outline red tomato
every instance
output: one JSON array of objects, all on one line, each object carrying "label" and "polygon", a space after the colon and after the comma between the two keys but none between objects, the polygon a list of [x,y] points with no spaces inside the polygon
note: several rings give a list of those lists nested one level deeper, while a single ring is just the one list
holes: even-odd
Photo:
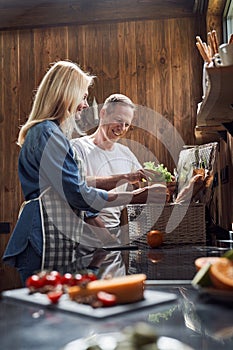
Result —
[{"label": "red tomato", "polygon": [[102,304],[104,306],[108,307],[113,306],[117,304],[116,296],[112,294],[104,292],[105,291],[101,291],[97,293],[97,298]]},{"label": "red tomato", "polygon": [[51,271],[50,274],[51,275],[55,277],[58,283],[61,283],[62,275],[57,271]]},{"label": "red tomato", "polygon": [[56,286],[59,282],[56,276],[50,274],[46,274],[43,278],[43,285],[45,286],[47,285],[52,286]]},{"label": "red tomato", "polygon": [[97,276],[92,272],[88,272],[88,274],[87,274],[90,281],[93,281],[97,280]]},{"label": "red tomato", "polygon": [[76,285],[80,284],[83,280],[83,276],[81,274],[77,273],[74,277],[74,280]]},{"label": "red tomato", "polygon": [[32,287],[36,289],[37,289],[41,288],[43,283],[42,284],[42,279],[37,275],[36,274],[31,276],[26,280],[26,287],[30,288]]},{"label": "red tomato", "polygon": [[72,274],[68,273],[66,273],[62,276],[61,280],[61,284],[64,285],[74,286],[75,284],[75,280]]},{"label": "red tomato", "polygon": [[54,304],[58,303],[59,300],[63,293],[62,291],[53,291],[48,293],[47,294],[47,295],[50,301]]}]

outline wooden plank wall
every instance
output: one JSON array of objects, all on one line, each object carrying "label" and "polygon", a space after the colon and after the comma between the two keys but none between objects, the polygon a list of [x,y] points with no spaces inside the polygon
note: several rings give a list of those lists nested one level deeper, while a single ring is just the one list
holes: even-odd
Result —
[{"label": "wooden plank wall", "polygon": [[[25,121],[30,110],[34,92],[50,63],[60,59],[68,59],[78,62],[85,70],[89,71],[97,76],[96,82],[90,93],[91,100],[94,95],[98,103],[102,103],[107,96],[114,92],[120,92],[129,96],[137,104],[141,106],[139,117],[143,123],[136,127],[129,134],[129,142],[141,162],[148,160],[153,156],[172,170],[176,163],[179,149],[173,158],[170,154],[180,135],[183,143],[188,144],[195,144],[194,127],[196,123],[196,106],[201,97],[201,71],[202,62],[195,46],[195,35],[200,34],[201,18],[185,18],[98,24],[93,25],[65,26],[7,31],[0,32],[0,54],[1,58],[0,73],[1,84],[0,97],[0,152],[1,174],[0,211],[0,222],[10,222],[12,230],[16,221],[19,208],[22,201],[22,196],[17,174],[17,161],[19,149],[16,143],[19,128]],[[4,247],[10,235],[1,235],[1,243]],[[157,138],[158,134],[168,141],[164,146]],[[157,125],[156,112],[163,117]],[[179,135],[174,136],[172,132],[173,126],[177,129]],[[145,146],[149,149],[149,153],[145,153]]]}]

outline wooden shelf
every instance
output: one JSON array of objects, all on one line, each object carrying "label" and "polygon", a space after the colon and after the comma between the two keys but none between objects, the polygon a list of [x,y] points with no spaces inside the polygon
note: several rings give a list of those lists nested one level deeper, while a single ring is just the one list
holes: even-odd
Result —
[{"label": "wooden shelf", "polygon": [[210,126],[214,127],[220,131],[222,131],[222,126],[229,131],[227,126],[233,122],[233,95],[232,91],[233,73],[233,65],[230,66],[220,67],[212,67],[206,68],[207,76],[209,80],[209,85],[206,92],[206,95],[201,104],[197,116],[197,127]]},{"label": "wooden shelf", "polygon": [[223,139],[225,142],[227,138],[227,133],[226,128],[222,125],[213,126],[207,125],[209,126],[196,126],[195,131],[196,143],[198,144],[202,144],[212,142],[217,142],[221,140],[219,139]]}]

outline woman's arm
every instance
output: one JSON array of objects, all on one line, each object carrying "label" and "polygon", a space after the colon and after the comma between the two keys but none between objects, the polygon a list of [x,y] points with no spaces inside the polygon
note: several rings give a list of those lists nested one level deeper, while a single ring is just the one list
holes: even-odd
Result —
[{"label": "woman's arm", "polygon": [[130,204],[143,204],[148,202],[149,203],[165,203],[166,201],[166,197],[167,187],[164,185],[159,184],[155,184],[150,186],[149,186],[132,191],[133,192],[108,193],[108,200],[106,204],[106,207],[111,207]]}]

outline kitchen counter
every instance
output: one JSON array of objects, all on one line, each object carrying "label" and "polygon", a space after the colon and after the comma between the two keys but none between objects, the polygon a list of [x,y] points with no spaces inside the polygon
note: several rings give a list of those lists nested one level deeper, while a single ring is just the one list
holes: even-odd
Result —
[{"label": "kitchen counter", "polygon": [[66,344],[78,338],[105,333],[118,332],[128,325],[141,321],[146,322],[153,326],[158,336],[165,336],[175,338],[185,343],[196,350],[233,350],[233,320],[232,316],[233,306],[233,300],[227,303],[219,300],[211,299],[205,295],[201,295],[190,285],[190,281],[195,274],[194,259],[199,256],[218,256],[222,253],[221,249],[209,246],[187,246],[164,246],[159,249],[149,249],[142,246],[137,251],[123,251],[123,260],[126,265],[127,273],[146,273],[149,281],[145,289],[172,293],[176,293],[177,299],[138,310],[137,309],[117,315],[98,319],[94,318],[90,315],[81,315],[55,310],[51,308],[26,303],[3,298],[0,302],[0,330],[1,348],[5,350],[11,349],[22,350],[32,349],[57,350],[63,349]]},{"label": "kitchen counter", "polygon": [[220,349],[229,350],[233,348],[233,332],[232,305],[223,304],[204,299],[200,299],[195,290],[188,286],[172,287],[168,287],[158,286],[155,290],[166,291],[170,291],[177,294],[177,301],[156,306],[151,308],[124,314],[100,320],[93,319],[89,317],[74,315],[18,302],[2,300],[0,304],[0,328],[1,348],[5,350],[15,349],[20,350],[35,349],[56,350],[61,349],[68,343],[78,338],[87,337],[96,333],[99,334],[119,331],[124,327],[137,321],[149,322],[154,328],[156,333],[160,336],[166,336],[178,339],[198,350],[222,350]]}]

